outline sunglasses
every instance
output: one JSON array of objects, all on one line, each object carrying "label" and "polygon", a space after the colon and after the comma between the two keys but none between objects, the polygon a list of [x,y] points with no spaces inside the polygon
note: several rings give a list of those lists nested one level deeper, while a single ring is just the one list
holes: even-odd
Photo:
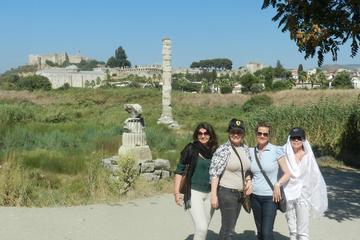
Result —
[{"label": "sunglasses", "polygon": [[256,132],[256,134],[258,137],[265,136],[263,137],[268,137],[269,135],[269,133],[261,132]]},{"label": "sunglasses", "polygon": [[229,134],[232,135],[242,135],[244,132],[240,130],[230,130]]},{"label": "sunglasses", "polygon": [[209,136],[210,135],[207,131],[205,132],[198,132],[198,134],[196,135],[201,136]]},{"label": "sunglasses", "polygon": [[290,140],[293,141],[302,141],[302,138],[299,136],[293,136],[295,137],[290,137]]}]

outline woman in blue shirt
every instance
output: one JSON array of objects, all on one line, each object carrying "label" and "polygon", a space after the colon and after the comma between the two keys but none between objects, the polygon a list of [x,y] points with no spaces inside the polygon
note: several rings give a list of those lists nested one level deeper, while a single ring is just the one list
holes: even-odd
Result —
[{"label": "woman in blue shirt", "polygon": [[[269,141],[271,125],[267,123],[261,122],[256,126],[256,138],[257,146],[250,149],[251,167],[251,171],[253,175],[252,183],[253,185],[253,192],[251,200],[254,218],[257,229],[257,240],[273,240],[273,227],[276,215],[277,205],[276,207],[276,202],[280,201],[281,196],[280,187],[288,181],[290,174],[283,156],[283,152],[282,147],[271,144]],[[270,180],[274,187],[273,191],[261,171],[254,155],[256,154],[264,172]],[[283,173],[282,175],[278,180],[279,170],[279,165]]]}]

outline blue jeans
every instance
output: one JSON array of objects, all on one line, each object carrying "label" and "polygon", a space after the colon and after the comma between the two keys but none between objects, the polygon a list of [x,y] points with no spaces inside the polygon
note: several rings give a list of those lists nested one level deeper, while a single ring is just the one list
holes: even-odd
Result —
[{"label": "blue jeans", "polygon": [[255,222],[257,230],[257,239],[260,240],[273,240],[273,228],[276,215],[277,208],[275,203],[273,202],[272,197],[273,196],[261,196],[253,194],[252,193],[251,203]]},{"label": "blue jeans", "polygon": [[219,206],[221,214],[221,227],[219,235],[221,240],[230,240],[234,238],[235,232],[235,228],[236,224],[240,211],[242,203],[242,192],[239,192],[238,190],[227,188],[220,186],[218,192],[218,196]]}]

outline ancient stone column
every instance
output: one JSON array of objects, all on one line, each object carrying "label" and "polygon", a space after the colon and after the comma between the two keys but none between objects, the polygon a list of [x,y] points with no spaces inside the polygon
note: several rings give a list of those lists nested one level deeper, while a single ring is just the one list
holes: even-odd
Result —
[{"label": "ancient stone column", "polygon": [[163,42],[163,47],[162,54],[163,58],[162,71],[162,84],[163,82],[162,89],[162,112],[161,116],[158,120],[157,124],[166,124],[171,128],[179,128],[179,124],[174,120],[172,115],[171,100],[171,89],[172,91],[171,82],[171,73],[172,69],[171,64],[171,41],[169,38],[165,38],[161,41]]}]

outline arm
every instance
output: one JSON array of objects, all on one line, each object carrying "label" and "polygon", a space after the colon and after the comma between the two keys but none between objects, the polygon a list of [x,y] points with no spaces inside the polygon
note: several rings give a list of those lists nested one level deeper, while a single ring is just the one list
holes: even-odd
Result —
[{"label": "arm", "polygon": [[182,179],[182,175],[178,174],[175,174],[174,179],[174,193],[175,201],[177,205],[182,206],[182,196],[179,191],[181,179]]},{"label": "arm", "polygon": [[285,157],[281,157],[278,161],[280,167],[283,173],[283,174],[276,184],[274,184],[274,187],[273,200],[276,202],[280,201],[281,197],[281,194],[280,187],[287,183],[290,177],[290,172],[286,163],[286,161]]},{"label": "arm", "polygon": [[219,207],[218,203],[217,190],[219,182],[219,177],[215,176],[213,178],[212,176],[211,183],[211,204],[212,208],[217,209]]},{"label": "arm", "polygon": [[245,190],[244,188],[245,195],[249,195],[252,194],[253,189],[252,188],[252,176],[251,171],[247,171],[245,175]]}]

